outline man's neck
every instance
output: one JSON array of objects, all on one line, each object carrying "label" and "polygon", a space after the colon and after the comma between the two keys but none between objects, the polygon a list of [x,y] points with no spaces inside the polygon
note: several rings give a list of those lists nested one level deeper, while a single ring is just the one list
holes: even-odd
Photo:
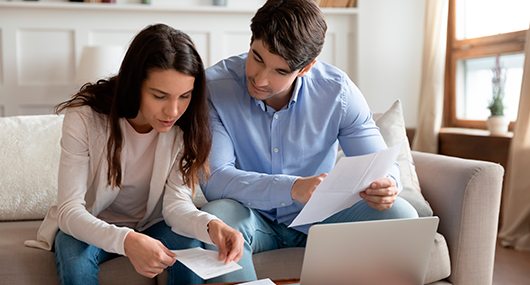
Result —
[{"label": "man's neck", "polygon": [[286,96],[286,98],[279,98],[275,96],[276,97],[274,97],[264,100],[264,103],[268,106],[272,108],[277,111],[281,110],[285,105],[287,105],[290,100],[291,96]]},{"label": "man's neck", "polygon": [[287,91],[282,94],[278,94],[269,98],[264,100],[264,103],[268,106],[278,111],[280,110],[289,103],[293,94],[296,81],[295,81]]}]

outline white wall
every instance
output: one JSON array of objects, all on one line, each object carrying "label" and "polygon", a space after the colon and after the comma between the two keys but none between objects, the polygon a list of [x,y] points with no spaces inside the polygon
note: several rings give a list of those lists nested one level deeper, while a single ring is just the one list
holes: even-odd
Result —
[{"label": "white wall", "polygon": [[[209,66],[226,57],[248,51],[251,34],[249,24],[261,0],[250,0],[244,5],[238,5],[238,1],[248,0],[228,0],[228,7],[216,7],[210,4],[202,5],[205,0],[186,0],[187,6],[160,5],[122,4],[113,5],[107,4],[72,3],[65,1],[42,1],[28,2],[18,1],[8,2],[0,0],[0,116],[51,114],[53,106],[67,99],[78,90],[80,84],[75,79],[76,71],[83,47],[97,45],[118,45],[126,47],[135,34],[148,24],[162,22],[182,30],[191,36],[206,66]],[[324,13],[328,22],[327,40],[319,59],[345,70],[355,81],[356,77],[355,58],[357,53],[356,40],[357,9],[335,9],[328,8]]]},{"label": "white wall", "polygon": [[359,39],[358,79],[356,83],[364,94],[371,109],[375,112],[386,111],[396,99],[400,99],[403,105],[406,127],[416,127],[421,77],[422,53],[423,47],[425,12],[426,0],[359,0]]},{"label": "white wall", "polygon": [[[191,8],[171,8],[167,9],[130,4],[106,5],[77,5],[59,0],[42,0],[38,2],[29,2],[0,0],[0,116],[24,115],[50,113],[50,107],[64,100],[77,89],[73,81],[77,64],[83,45],[110,44],[126,44],[133,35],[148,23],[163,22],[179,28],[190,34],[197,45],[206,65],[210,65],[227,56],[248,50],[248,44],[250,36],[249,22],[256,9],[265,0],[228,0],[229,7],[217,8],[210,5],[210,0],[182,0]],[[324,9],[328,24],[328,33],[325,47],[319,59],[335,65],[347,72],[364,94],[372,110],[378,112],[387,110],[397,98],[402,100],[407,127],[415,127],[420,86],[423,39],[425,0],[359,0],[359,9],[346,10]],[[122,3],[141,0],[116,0]],[[65,2],[61,3],[45,3],[41,2]],[[52,41],[45,39],[55,37]],[[93,20],[96,15],[99,21]]]},{"label": "white wall", "polygon": [[[152,5],[177,6],[181,7],[196,6],[211,6],[215,0],[150,0]],[[258,8],[262,6],[267,0],[226,0],[226,6],[231,7],[247,7]],[[116,4],[138,4],[142,3],[142,0],[115,0]],[[69,2],[69,0],[36,0],[42,2]],[[22,2],[28,0],[0,0],[0,2]]]}]

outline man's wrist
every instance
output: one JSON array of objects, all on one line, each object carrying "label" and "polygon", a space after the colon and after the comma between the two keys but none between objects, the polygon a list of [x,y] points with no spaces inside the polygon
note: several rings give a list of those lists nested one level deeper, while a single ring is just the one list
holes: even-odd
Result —
[{"label": "man's wrist", "polygon": [[[295,184],[298,180],[298,179],[302,177],[296,176],[288,176],[290,179],[290,190],[288,193],[288,201],[285,201],[285,205],[282,205],[282,202],[284,201],[280,201],[280,206],[286,206],[290,205],[295,201],[296,201],[294,192]],[[279,198],[282,199],[287,199],[287,198],[285,194],[285,198]]]}]

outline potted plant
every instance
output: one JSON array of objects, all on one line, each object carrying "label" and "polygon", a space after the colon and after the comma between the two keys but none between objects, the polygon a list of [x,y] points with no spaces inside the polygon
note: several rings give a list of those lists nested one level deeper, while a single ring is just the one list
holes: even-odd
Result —
[{"label": "potted plant", "polygon": [[495,66],[491,69],[493,74],[492,79],[492,96],[489,102],[487,107],[490,111],[490,115],[487,120],[488,131],[489,130],[491,134],[502,134],[508,132],[509,120],[504,114],[505,105],[504,104],[505,88],[506,74],[505,69],[501,67],[500,61],[500,57],[498,54],[496,58]]}]

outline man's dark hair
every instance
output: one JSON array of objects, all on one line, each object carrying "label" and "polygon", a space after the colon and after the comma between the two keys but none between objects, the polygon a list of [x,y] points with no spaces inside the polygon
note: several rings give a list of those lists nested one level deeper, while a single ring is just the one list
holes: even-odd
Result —
[{"label": "man's dark hair", "polygon": [[327,27],[323,13],[313,0],[268,0],[257,12],[251,21],[252,40],[262,40],[272,54],[276,54],[284,58],[292,71],[299,70],[311,63],[320,53],[324,44],[325,35]]}]

